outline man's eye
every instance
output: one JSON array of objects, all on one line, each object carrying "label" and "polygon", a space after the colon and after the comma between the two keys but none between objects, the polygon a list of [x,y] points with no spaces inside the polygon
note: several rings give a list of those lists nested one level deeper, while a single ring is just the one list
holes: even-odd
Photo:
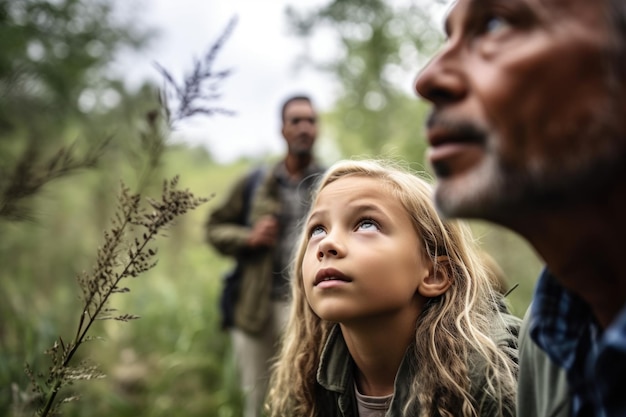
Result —
[{"label": "man's eye", "polygon": [[485,33],[496,33],[501,31],[510,27],[510,23],[502,17],[498,16],[492,16],[485,20],[484,29]]},{"label": "man's eye", "polygon": [[304,121],[310,123],[310,124],[314,124],[316,123],[316,119],[313,117],[297,117],[292,119],[291,118],[291,123],[295,125],[299,124],[299,123]]}]

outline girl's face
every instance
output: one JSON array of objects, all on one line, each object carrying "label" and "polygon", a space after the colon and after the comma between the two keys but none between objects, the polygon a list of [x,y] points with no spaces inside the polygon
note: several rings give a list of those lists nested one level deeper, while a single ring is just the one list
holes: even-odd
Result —
[{"label": "girl's face", "polygon": [[430,263],[424,261],[422,241],[415,231],[412,221],[401,203],[381,184],[380,180],[364,177],[353,176],[336,180],[321,190],[306,225],[308,241],[302,263],[302,276],[306,298],[314,312],[322,319],[345,324],[372,319],[401,317],[413,321],[422,310],[424,299],[419,293],[420,286],[429,274]]}]

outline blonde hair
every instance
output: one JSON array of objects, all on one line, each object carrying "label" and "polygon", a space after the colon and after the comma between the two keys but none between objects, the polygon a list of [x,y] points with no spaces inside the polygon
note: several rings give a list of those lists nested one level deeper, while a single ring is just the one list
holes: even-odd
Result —
[{"label": "blonde hair", "polygon": [[[410,216],[416,231],[423,241],[423,251],[436,268],[445,268],[453,284],[444,294],[428,301],[416,324],[413,363],[419,364],[415,377],[411,384],[410,400],[404,407],[405,415],[416,415],[415,410],[420,409],[423,416],[480,416],[481,406],[472,394],[485,390],[491,402],[499,405],[493,415],[514,415],[517,365],[513,354],[495,343],[492,337],[494,327],[507,330],[499,310],[501,299],[492,287],[490,277],[468,227],[460,221],[442,221],[434,207],[430,185],[407,169],[390,162],[349,160],[335,163],[320,180],[315,196],[330,183],[345,177],[364,177],[378,179],[389,186],[389,190],[402,204]],[[309,238],[303,232],[296,251],[292,283],[292,307],[278,360],[274,366],[267,406],[270,416],[296,416],[321,417],[321,411],[317,407],[315,395],[317,390],[316,375],[323,347],[334,324],[320,319],[311,309],[304,295],[301,265]],[[478,372],[482,377],[481,386],[475,386],[473,376]],[[442,257],[447,257],[447,262],[438,262]],[[416,247],[416,256],[420,256],[420,249]],[[480,364],[478,368],[472,368],[472,364]]]}]

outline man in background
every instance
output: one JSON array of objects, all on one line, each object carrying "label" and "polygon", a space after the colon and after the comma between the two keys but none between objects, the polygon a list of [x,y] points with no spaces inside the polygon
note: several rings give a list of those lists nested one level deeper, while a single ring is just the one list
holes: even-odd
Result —
[{"label": "man in background", "polygon": [[250,173],[238,180],[221,204],[212,210],[206,225],[207,239],[221,254],[237,257],[237,269],[231,278],[232,282],[230,299],[223,302],[232,304],[232,317],[223,324],[230,328],[235,359],[239,369],[242,389],[245,395],[245,417],[255,417],[260,415],[267,388],[271,359],[275,352],[288,315],[290,260],[297,236],[298,224],[309,210],[311,190],[323,169],[316,163],[313,151],[318,131],[316,110],[308,96],[294,96],[287,99],[281,108],[282,132],[287,148],[286,155],[272,167]]},{"label": "man in background", "polygon": [[[446,19],[447,42],[441,52],[423,69],[416,82],[417,93],[434,105],[427,123],[430,162],[438,178],[436,201],[442,213],[449,217],[482,218],[506,226],[527,239],[546,263],[525,321],[528,334],[521,336],[519,417],[552,415],[591,416],[626,416],[626,269],[624,263],[626,224],[626,3],[622,0],[528,0],[508,1],[458,0]],[[547,368],[537,368],[543,362]]]}]

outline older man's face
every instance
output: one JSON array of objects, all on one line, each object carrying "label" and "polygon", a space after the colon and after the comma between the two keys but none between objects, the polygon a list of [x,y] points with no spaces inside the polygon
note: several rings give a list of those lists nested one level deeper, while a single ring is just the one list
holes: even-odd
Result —
[{"label": "older man's face", "polygon": [[459,0],[448,16],[446,27],[448,39],[441,52],[420,73],[416,82],[417,93],[434,105],[428,124],[429,159],[439,179],[436,194],[437,202],[444,215],[501,219],[504,213],[515,217],[517,208],[532,206],[538,207],[546,201],[588,193],[584,188],[594,177],[611,178],[606,174],[626,164],[626,112],[623,81],[608,64],[612,47],[605,0]]}]

